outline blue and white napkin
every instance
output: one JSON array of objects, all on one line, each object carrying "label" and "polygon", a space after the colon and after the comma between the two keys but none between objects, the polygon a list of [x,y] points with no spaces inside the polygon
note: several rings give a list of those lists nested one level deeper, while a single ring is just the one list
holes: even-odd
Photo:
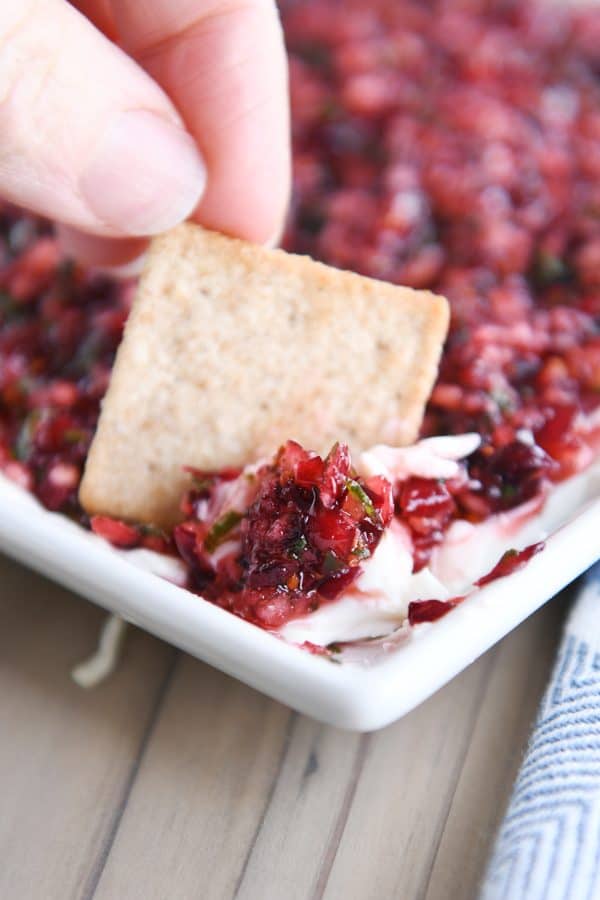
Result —
[{"label": "blue and white napkin", "polygon": [[581,592],[569,617],[560,650],[506,814],[501,826],[480,894],[480,900],[595,900],[600,897],[600,566],[599,562],[586,576]]}]

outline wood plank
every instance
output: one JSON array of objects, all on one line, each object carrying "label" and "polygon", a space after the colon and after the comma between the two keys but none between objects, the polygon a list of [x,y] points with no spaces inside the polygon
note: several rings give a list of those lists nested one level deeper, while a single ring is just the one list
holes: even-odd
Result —
[{"label": "wood plank", "polygon": [[89,896],[118,817],[144,737],[160,700],[160,690],[175,654],[170,647],[140,632],[131,633],[122,662],[110,681],[86,693],[70,680],[70,667],[94,650],[104,613],[96,607],[10,561],[0,558],[0,797],[0,897],[28,900],[64,900]]},{"label": "wood plank", "polygon": [[424,898],[429,884],[428,898],[470,898],[485,863],[499,814],[507,800],[517,761],[549,670],[561,620],[562,604],[544,608],[431,699],[400,722],[373,737],[336,857],[322,895],[330,899],[353,895],[364,900],[398,897]]},{"label": "wood plank", "polygon": [[[455,848],[450,843],[468,828],[486,837],[470,846],[469,872],[480,872],[499,809],[509,789],[516,760],[548,670],[562,611],[559,605],[541,612],[419,709],[381,733],[363,736],[341,732],[287,712],[284,708],[187,657],[172,682],[161,719],[141,765],[94,900],[203,897],[208,899],[267,900],[346,897],[416,899],[444,884]],[[501,773],[487,791],[470,790],[471,779],[485,781],[481,755],[489,750],[490,741]],[[469,896],[458,891],[438,896]],[[481,751],[472,750],[473,734]],[[455,801],[463,812],[452,812]],[[516,713],[515,696],[522,705]]]},{"label": "wood plank", "polygon": [[565,600],[547,607],[420,708],[383,732],[364,736],[341,732],[297,715],[185,655],[168,681],[174,651],[140,632],[131,633],[119,671],[102,687],[86,694],[69,681],[69,669],[94,646],[102,612],[11,562],[0,567],[0,669],[4,691],[0,697],[0,896],[89,900],[186,900],[196,896],[206,900],[289,900],[339,896],[438,900],[472,896],[518,763],[520,753],[552,660]]},{"label": "wood plank", "polygon": [[332,854],[336,851],[370,739],[369,735],[352,734],[322,725],[304,717],[298,717],[276,787],[253,846],[249,850],[247,862],[239,879],[236,900],[279,900],[283,897],[293,900],[304,900],[318,892],[320,872],[329,867]]},{"label": "wood plank", "polygon": [[566,610],[573,597],[573,590],[567,590],[535,616],[530,619],[501,644],[486,691],[482,700],[429,880],[426,896],[427,900],[445,900],[449,897],[471,897],[475,896],[499,825],[513,785],[530,731],[556,655],[559,637]]},{"label": "wood plank", "polygon": [[95,900],[188,900],[194,898],[221,900],[232,896],[275,786],[290,742],[294,740],[295,715],[291,711],[187,656],[173,679],[162,715],[142,762],[108,860],[94,896]]},{"label": "wood plank", "polygon": [[320,896],[335,898],[350,895],[365,900],[398,897],[415,899],[426,881],[478,709],[495,660],[495,651],[491,651],[423,705],[395,724],[373,736],[342,837],[330,871],[322,874]]}]

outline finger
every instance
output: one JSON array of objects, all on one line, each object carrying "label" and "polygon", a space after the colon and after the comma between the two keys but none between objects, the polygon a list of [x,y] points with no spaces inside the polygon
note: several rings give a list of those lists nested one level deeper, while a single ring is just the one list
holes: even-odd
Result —
[{"label": "finger", "polygon": [[280,25],[274,3],[269,0],[160,0],[111,0],[121,43],[131,53],[169,94],[196,140],[208,165],[208,184],[195,218],[210,227],[258,241],[266,241],[281,231],[289,194],[289,119],[287,89],[287,67]]},{"label": "finger", "polygon": [[196,207],[205,183],[205,170],[193,139],[187,134],[172,104],[151,78],[64,0],[23,0],[18,4],[0,4],[0,196],[83,230],[108,236],[141,236],[163,231],[185,218]]},{"label": "finger", "polygon": [[66,256],[73,257],[83,264],[92,267],[104,269],[118,267],[123,270],[134,271],[134,264],[139,262],[147,246],[147,240],[142,238],[117,239],[100,237],[82,232],[63,225],[58,225],[57,232],[61,247]]}]

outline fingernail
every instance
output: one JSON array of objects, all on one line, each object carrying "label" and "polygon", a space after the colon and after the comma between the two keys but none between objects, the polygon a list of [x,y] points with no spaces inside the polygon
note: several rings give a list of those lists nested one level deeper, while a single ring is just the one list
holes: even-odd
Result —
[{"label": "fingernail", "polygon": [[99,146],[80,180],[80,189],[84,199],[95,216],[120,234],[149,235],[165,231],[187,218],[198,204],[206,183],[206,170],[196,144],[187,132],[157,114],[144,110],[122,112],[101,138]]},{"label": "fingernail", "polygon": [[142,253],[141,255],[130,261],[119,265],[109,266],[94,266],[95,270],[119,280],[124,280],[138,277],[141,273],[144,267],[146,258],[146,253]]}]

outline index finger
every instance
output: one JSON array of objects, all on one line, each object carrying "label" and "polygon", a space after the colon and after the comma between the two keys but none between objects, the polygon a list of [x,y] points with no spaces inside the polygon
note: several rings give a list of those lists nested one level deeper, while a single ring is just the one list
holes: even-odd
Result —
[{"label": "index finger", "polygon": [[286,58],[277,10],[271,0],[110,0],[122,46],[146,69],[171,98],[199,146],[208,168],[207,188],[194,218],[208,227],[258,242],[271,240],[281,232],[289,195],[290,172],[289,119]]}]

